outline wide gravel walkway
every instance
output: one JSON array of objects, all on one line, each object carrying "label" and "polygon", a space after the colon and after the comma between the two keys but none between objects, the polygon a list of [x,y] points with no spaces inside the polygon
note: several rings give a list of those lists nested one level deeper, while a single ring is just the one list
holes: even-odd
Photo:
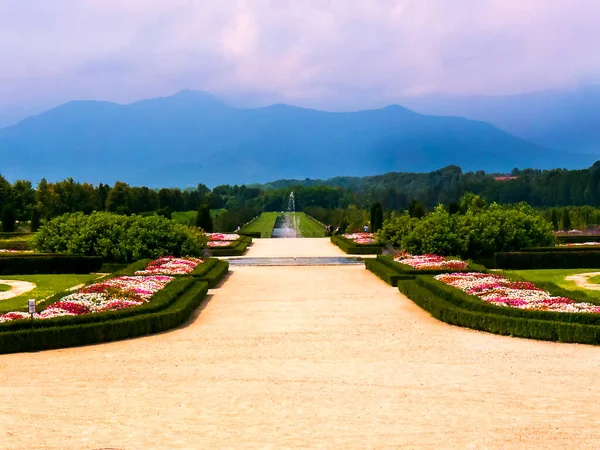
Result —
[{"label": "wide gravel walkway", "polygon": [[[600,349],[591,346],[558,344],[503,337],[452,327],[437,321],[360,266],[321,267],[235,267],[230,277],[184,327],[169,333],[115,343],[31,354],[0,355],[0,449],[88,449],[109,448],[136,449],[307,448],[358,449],[381,448],[561,448],[598,448],[600,441],[600,404],[595,384],[600,378]],[[257,242],[252,252],[261,248],[263,240]]]}]

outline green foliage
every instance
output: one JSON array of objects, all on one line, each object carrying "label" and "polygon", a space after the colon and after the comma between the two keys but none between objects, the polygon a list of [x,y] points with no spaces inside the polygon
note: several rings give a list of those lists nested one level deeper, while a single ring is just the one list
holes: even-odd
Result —
[{"label": "green foliage", "polygon": [[1,284],[0,282],[0,292],[6,292],[12,289],[11,286],[5,284]]},{"label": "green foliage", "polygon": [[569,210],[565,207],[562,212],[562,226],[563,230],[570,230],[571,228],[571,220]]},{"label": "green foliage", "polygon": [[415,199],[410,202],[408,209],[409,216],[412,218],[422,218],[425,214],[425,210],[423,206],[419,201]]},{"label": "green foliage", "polygon": [[371,213],[371,231],[376,232],[380,230],[383,224],[383,210],[381,205],[378,201],[372,205],[370,213]]},{"label": "green foliage", "polygon": [[35,238],[33,244],[38,251],[99,256],[107,261],[124,262],[147,258],[157,258],[164,255],[185,256],[201,256],[208,240],[199,230],[181,225],[160,216],[141,217],[136,215],[124,216],[103,212],[96,212],[86,216],[81,213],[65,214],[45,223],[40,229]]},{"label": "green foliage", "polygon": [[330,238],[331,242],[337,246],[347,254],[380,254],[382,251],[382,246],[379,244],[358,244],[353,241],[346,238],[340,235],[335,235]]},{"label": "green foliage", "polygon": [[474,258],[489,257],[500,251],[512,251],[527,247],[547,245],[551,245],[555,243],[551,225],[529,206],[525,204],[509,206],[501,206],[497,204],[486,205],[478,196],[466,195],[461,202],[461,214],[452,215],[440,204],[429,214],[420,219],[413,218],[406,214],[394,214],[385,222],[378,236],[380,242],[417,254],[432,253],[445,256],[452,255],[459,255],[464,258]]},{"label": "green foliage", "polygon": [[557,210],[553,208],[551,211],[551,223],[554,231],[557,231],[559,227],[558,220],[558,215]]},{"label": "green foliage", "polygon": [[201,204],[198,209],[197,217],[195,226],[209,233],[213,231],[213,224],[209,205],[205,204]]},{"label": "green foliage", "polygon": [[16,218],[15,213],[11,206],[4,207],[2,218],[2,232],[14,232],[16,229]]}]

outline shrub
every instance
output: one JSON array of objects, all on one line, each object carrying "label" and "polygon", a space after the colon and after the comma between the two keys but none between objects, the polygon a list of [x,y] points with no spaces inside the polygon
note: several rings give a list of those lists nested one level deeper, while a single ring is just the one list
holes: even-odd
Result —
[{"label": "shrub", "polygon": [[156,258],[166,255],[185,256],[201,256],[206,245],[207,239],[204,233],[194,228],[179,224],[160,216],[125,216],[104,212],[95,212],[87,216],[80,213],[66,214],[45,223],[34,238],[33,245],[36,250],[46,252],[81,254],[100,257],[111,262],[128,262],[146,258]]},{"label": "shrub", "polygon": [[344,236],[335,235],[330,238],[331,242],[336,245],[346,253],[351,254],[380,254],[382,251],[382,246],[379,244],[358,244],[353,241],[343,237]]}]

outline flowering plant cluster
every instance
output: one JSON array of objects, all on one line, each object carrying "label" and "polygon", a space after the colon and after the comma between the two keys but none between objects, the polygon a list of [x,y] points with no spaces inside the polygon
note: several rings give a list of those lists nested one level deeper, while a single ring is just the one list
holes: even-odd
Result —
[{"label": "flowering plant cluster", "polygon": [[344,234],[343,237],[347,239],[351,240],[358,244],[375,244],[376,240],[373,233],[359,232],[361,233]]},{"label": "flowering plant cluster", "polygon": [[203,259],[193,257],[179,258],[169,256],[156,259],[148,264],[145,270],[137,271],[136,270],[135,275],[184,275],[193,271],[197,265],[203,262]]},{"label": "flowering plant cluster", "polygon": [[[42,311],[33,315],[33,319],[46,319],[63,316],[72,316],[116,310],[138,306],[148,302],[154,294],[165,287],[174,278],[167,276],[121,276],[87,286],[75,293],[65,296]],[[0,316],[0,323],[29,318],[30,314],[23,312],[10,312]]]},{"label": "flowering plant cluster", "polygon": [[515,282],[498,275],[475,273],[453,273],[439,275],[434,278],[439,281],[459,289],[467,293],[478,297],[482,300],[495,305],[522,309],[577,313],[581,312],[592,313],[600,313],[600,306],[584,302],[577,303],[566,297],[556,297],[528,282]]},{"label": "flowering plant cluster", "polygon": [[410,266],[417,270],[459,270],[466,269],[468,265],[467,262],[460,260],[447,260],[442,256],[430,254],[420,255],[414,255],[404,252],[394,256],[394,261]]},{"label": "flowering plant cluster", "polygon": [[31,250],[20,250],[4,249],[0,249],[0,253],[33,253],[33,251]]},{"label": "flowering plant cluster", "polygon": [[585,242],[583,243],[571,243],[561,244],[558,246],[563,247],[582,246],[599,246],[600,244],[600,242]]},{"label": "flowering plant cluster", "polygon": [[240,235],[233,233],[228,234],[220,233],[206,233],[207,237],[208,237],[209,241],[234,241],[239,239]]},{"label": "flowering plant cluster", "polygon": [[236,241],[208,241],[207,246],[210,247],[226,247],[231,245]]}]

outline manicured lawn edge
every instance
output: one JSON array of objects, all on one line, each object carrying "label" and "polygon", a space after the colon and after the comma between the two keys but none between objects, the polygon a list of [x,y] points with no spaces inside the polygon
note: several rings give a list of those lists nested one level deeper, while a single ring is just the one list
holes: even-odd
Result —
[{"label": "manicured lawn edge", "polygon": [[241,236],[240,238],[232,243],[232,245],[225,247],[217,247],[209,248],[212,256],[242,256],[246,251],[248,247],[251,243],[252,239],[246,236]]},{"label": "manicured lawn edge", "polygon": [[346,253],[349,254],[381,254],[383,247],[381,244],[357,244],[353,241],[338,235],[339,236],[332,236],[330,239],[332,243],[336,245]]},{"label": "manicured lawn edge", "polygon": [[101,257],[79,255],[61,254],[0,254],[0,275],[17,275],[40,274],[63,274],[68,273],[77,274],[81,274],[97,272],[101,269],[102,261]]},{"label": "manicured lawn edge", "polygon": [[0,332],[0,353],[26,352],[86,345],[119,340],[142,336],[169,330],[178,326],[187,321],[191,314],[202,302],[208,291],[208,284],[200,280],[189,278],[180,280],[190,283],[188,288],[174,296],[165,308],[152,313],[139,314],[129,317],[112,320],[104,320],[100,322],[80,323],[64,326],[36,327],[16,331]]}]

